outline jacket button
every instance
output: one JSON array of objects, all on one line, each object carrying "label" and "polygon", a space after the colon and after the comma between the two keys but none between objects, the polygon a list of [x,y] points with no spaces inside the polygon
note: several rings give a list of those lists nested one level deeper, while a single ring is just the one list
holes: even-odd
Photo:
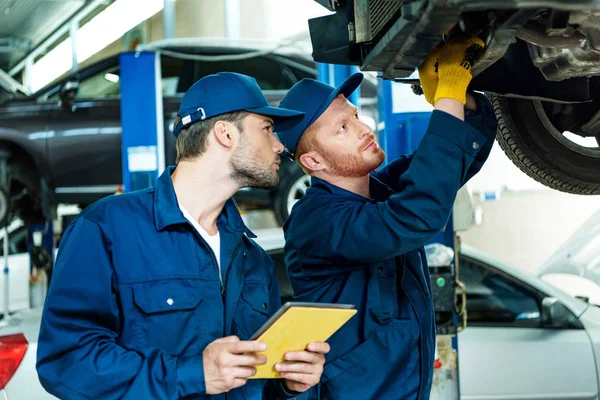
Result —
[{"label": "jacket button", "polygon": [[479,149],[480,146],[478,142],[474,142],[473,145],[473,149],[475,149],[475,150]]},{"label": "jacket button", "polygon": [[267,310],[268,308],[268,307],[267,303],[263,303],[263,309]]},{"label": "jacket button", "polygon": [[383,272],[384,270],[384,268],[380,266],[381,267],[378,267],[379,272]]},{"label": "jacket button", "polygon": [[172,298],[168,298],[167,301],[166,301],[169,306],[173,305],[174,304],[174,300]]}]

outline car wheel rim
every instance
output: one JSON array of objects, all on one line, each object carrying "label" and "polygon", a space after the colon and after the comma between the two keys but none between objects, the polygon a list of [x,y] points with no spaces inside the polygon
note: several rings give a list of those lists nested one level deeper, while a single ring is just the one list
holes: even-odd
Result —
[{"label": "car wheel rim", "polygon": [[596,158],[600,159],[600,136],[596,137],[597,146],[585,146],[574,141],[567,137],[570,135],[577,136],[568,132],[561,132],[550,119],[543,105],[542,101],[534,100],[534,106],[537,114],[545,128],[556,140],[569,149],[577,153],[587,157]]},{"label": "car wheel rim", "polygon": [[291,212],[292,208],[296,202],[302,198],[305,194],[310,185],[310,176],[304,175],[295,181],[288,193],[287,200],[287,206],[288,214]]}]

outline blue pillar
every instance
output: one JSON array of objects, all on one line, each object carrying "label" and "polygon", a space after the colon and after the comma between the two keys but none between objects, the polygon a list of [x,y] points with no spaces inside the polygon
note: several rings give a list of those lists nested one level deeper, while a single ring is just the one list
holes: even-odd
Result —
[{"label": "blue pillar", "polygon": [[122,160],[123,190],[127,192],[145,188],[154,184],[158,176],[165,168],[164,129],[160,61],[160,55],[153,52],[127,52],[120,55],[121,116],[122,126]]},{"label": "blue pillar", "polygon": [[[355,66],[331,64],[317,63],[318,71],[318,80],[332,86],[337,87],[343,83],[348,78],[359,71],[358,67]],[[353,105],[359,106],[358,100],[360,97],[360,87],[350,96],[349,100]]]}]

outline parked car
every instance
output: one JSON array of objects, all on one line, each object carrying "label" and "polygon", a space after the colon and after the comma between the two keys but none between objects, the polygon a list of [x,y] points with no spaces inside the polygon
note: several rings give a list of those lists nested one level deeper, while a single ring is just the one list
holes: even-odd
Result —
[{"label": "parked car", "polygon": [[[6,76],[0,76],[0,91],[5,91],[0,97],[0,150],[5,149],[9,152],[10,188],[0,188],[0,213],[12,207],[13,214],[27,222],[42,220],[52,214],[52,208],[59,203],[79,204],[84,206],[102,197],[115,193],[122,181],[121,131],[119,70],[119,56],[115,55],[97,62],[49,85],[31,96],[25,96],[16,92],[15,86],[7,83]],[[193,45],[169,45],[166,40],[153,48],[169,53],[161,55],[162,87],[164,111],[166,164],[174,164],[176,156],[175,141],[171,133],[182,95],[192,84],[203,76],[221,71],[239,72],[255,77],[270,103],[276,106],[290,87],[302,78],[316,78],[316,64],[306,56],[283,52],[255,55],[250,58],[213,61],[190,59],[190,56],[216,56],[257,54],[251,49]],[[283,158],[280,170],[281,185],[273,191],[255,189],[240,191],[236,197],[241,207],[247,209],[269,207],[274,210],[279,221],[283,224],[289,212],[288,203],[299,194],[307,180],[297,164]],[[376,99],[376,84],[368,80],[362,86],[363,99]],[[367,100],[363,109],[372,122],[376,121],[376,102]],[[0,227],[5,219],[6,212],[0,218]]]},{"label": "parked car", "polygon": [[461,398],[467,400],[504,399],[597,399],[600,394],[598,384],[600,377],[600,308],[573,297],[548,284],[538,277],[505,264],[472,248],[464,246],[460,258],[460,279],[467,289],[467,328],[458,335],[460,387]]},{"label": "parked car", "polygon": [[477,35],[485,41],[486,48],[474,67],[471,89],[489,92],[499,121],[498,142],[510,159],[523,171],[536,180],[554,189],[577,194],[598,195],[600,191],[600,27],[598,20],[599,0],[548,1],[544,0],[417,0],[395,1],[363,0],[314,0],[336,13],[310,20],[309,24],[315,62],[355,65],[366,71],[380,71],[384,78],[418,84],[417,80],[407,79],[443,38],[467,33]]}]

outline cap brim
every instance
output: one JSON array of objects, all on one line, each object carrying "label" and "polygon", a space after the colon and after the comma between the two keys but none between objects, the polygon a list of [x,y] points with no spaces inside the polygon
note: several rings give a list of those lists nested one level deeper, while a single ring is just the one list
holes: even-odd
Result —
[{"label": "cap brim", "polygon": [[360,73],[361,72],[352,75],[348,78],[335,90],[331,93],[323,103],[316,113],[314,114],[313,119],[309,121],[308,126],[315,122],[320,116],[329,106],[341,93],[344,97],[349,98],[354,92],[361,84],[364,78],[364,74]]},{"label": "cap brim", "polygon": [[274,125],[274,131],[282,131],[290,129],[294,127],[300,123],[304,117],[305,113],[303,112],[277,107],[266,106],[250,109],[246,109],[246,111],[257,114],[270,117],[273,119]]}]

